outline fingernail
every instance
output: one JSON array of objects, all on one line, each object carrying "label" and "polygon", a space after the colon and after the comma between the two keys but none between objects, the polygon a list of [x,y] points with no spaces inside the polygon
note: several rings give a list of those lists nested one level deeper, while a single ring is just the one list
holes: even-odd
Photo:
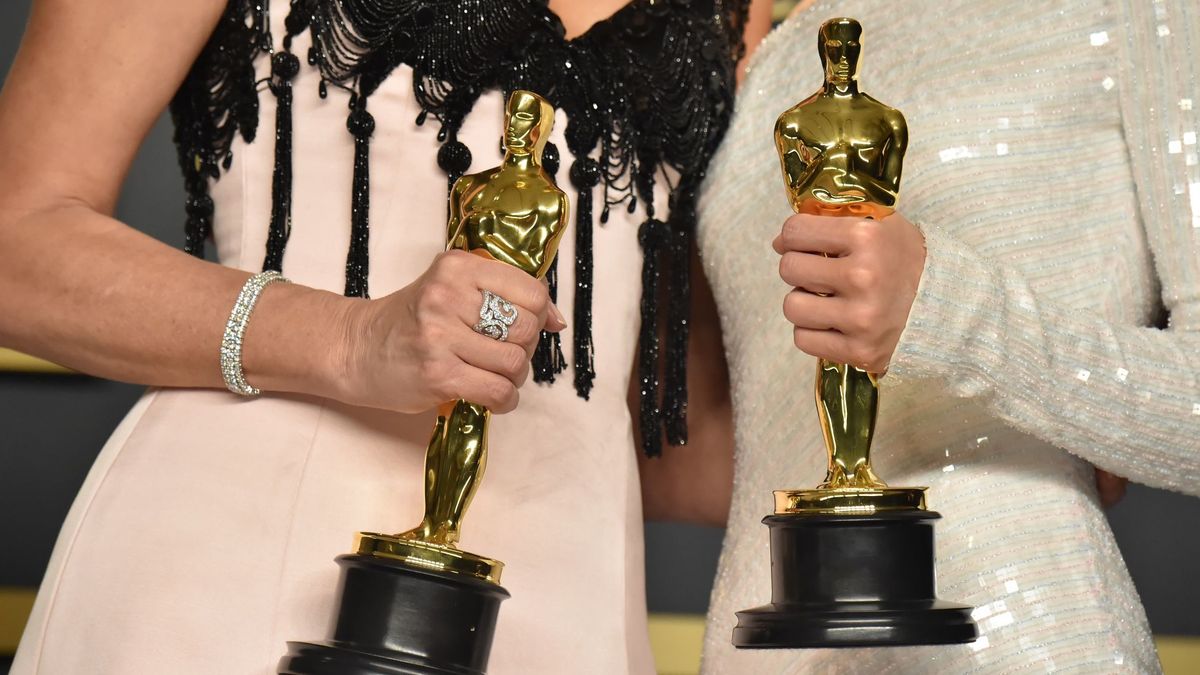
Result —
[{"label": "fingernail", "polygon": [[561,327],[560,329],[567,327],[567,323],[564,317],[559,310],[555,304],[551,303],[549,307],[551,312],[553,316]]}]

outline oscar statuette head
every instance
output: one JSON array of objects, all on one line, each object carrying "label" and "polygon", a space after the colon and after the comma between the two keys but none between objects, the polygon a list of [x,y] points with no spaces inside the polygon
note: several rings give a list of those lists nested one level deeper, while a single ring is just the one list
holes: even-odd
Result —
[{"label": "oscar statuette head", "polygon": [[553,124],[554,108],[543,98],[527,91],[517,90],[509,98],[506,109],[508,122],[505,134],[504,143],[507,152],[516,155],[525,155],[532,154],[536,162],[540,163],[542,152],[548,140]]},{"label": "oscar statuette head", "polygon": [[861,47],[860,41],[862,28],[858,21],[850,18],[836,18],[823,23],[818,34],[818,49],[824,70],[826,84],[843,87],[857,80]]}]

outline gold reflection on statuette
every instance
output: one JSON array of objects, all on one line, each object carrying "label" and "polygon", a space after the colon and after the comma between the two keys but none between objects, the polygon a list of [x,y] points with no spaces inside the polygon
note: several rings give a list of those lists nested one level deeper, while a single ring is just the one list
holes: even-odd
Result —
[{"label": "gold reflection on statuette", "polygon": [[[501,166],[457,179],[451,190],[447,250],[458,249],[508,264],[540,279],[549,271],[569,219],[569,201],[542,167],[542,154],[554,122],[554,108],[543,98],[531,92],[518,90],[511,94],[506,109],[505,154]],[[490,411],[484,406],[458,399],[439,406],[436,425],[427,450],[425,468],[425,514],[419,526],[397,535],[360,534],[358,552],[403,560],[416,566],[471,576],[498,584],[503,563],[458,550],[463,517],[474,496],[485,469]]]},{"label": "gold reflection on statuette", "polygon": [[[776,122],[774,136],[792,208],[798,213],[880,219],[893,213],[900,185],[903,158],[907,145],[907,126],[901,113],[858,90],[858,73],[862,31],[859,22],[846,17],[828,20],[819,31],[818,48],[824,71],[824,84],[819,91],[782,114]],[[776,512],[865,513],[898,508],[924,508],[923,489],[891,489],[873,473],[869,457],[878,406],[878,375],[853,366],[820,359],[816,372],[815,397],[828,456],[827,477],[816,490],[776,492]]]}]

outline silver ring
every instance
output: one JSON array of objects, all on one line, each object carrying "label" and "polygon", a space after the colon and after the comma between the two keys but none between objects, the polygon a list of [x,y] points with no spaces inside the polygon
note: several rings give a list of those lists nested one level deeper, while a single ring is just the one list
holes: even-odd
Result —
[{"label": "silver ring", "polygon": [[517,308],[500,296],[487,290],[482,290],[483,302],[479,311],[480,321],[473,326],[473,331],[502,342],[507,340],[510,326],[515,322],[518,314]]}]

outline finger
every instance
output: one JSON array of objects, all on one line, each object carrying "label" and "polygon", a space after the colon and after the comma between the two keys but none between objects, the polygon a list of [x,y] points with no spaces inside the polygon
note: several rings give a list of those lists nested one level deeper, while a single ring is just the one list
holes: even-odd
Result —
[{"label": "finger", "polygon": [[510,412],[516,407],[519,401],[519,393],[516,386],[506,377],[462,363],[448,382],[447,399],[463,399],[486,407],[494,413],[499,414]]},{"label": "finger", "polygon": [[451,347],[453,353],[466,363],[476,368],[503,376],[518,387],[522,386],[529,375],[531,353],[520,345],[507,342],[501,342],[486,336],[474,333],[464,335],[462,339]]},{"label": "finger", "polygon": [[550,332],[559,332],[567,327],[567,323],[564,316],[549,294],[549,277],[543,276],[539,281],[543,287],[547,289],[547,297],[551,299],[548,308],[546,324],[543,328]]},{"label": "finger", "polygon": [[814,330],[841,330],[846,301],[836,297],[823,297],[801,290],[793,290],[785,296],[783,307],[784,316],[796,327]]},{"label": "finger", "polygon": [[777,252],[793,251],[828,254],[836,257],[847,253],[851,250],[850,227],[860,220],[856,218],[820,216],[805,214],[797,214],[790,217],[785,221],[781,233],[772,244]]},{"label": "finger", "polygon": [[509,302],[531,310],[539,319],[539,328],[544,325],[550,305],[548,287],[538,279],[513,266],[477,255],[464,254],[451,251],[472,260],[465,265],[478,290],[487,290],[502,297]]},{"label": "finger", "polygon": [[802,351],[813,356],[837,363],[846,363],[872,373],[881,373],[887,370],[889,364],[866,352],[849,337],[833,330],[816,330],[796,327],[793,331],[794,343]]},{"label": "finger", "polygon": [[552,302],[549,305],[549,310],[547,320],[544,329],[550,332],[559,332],[565,329],[567,325],[565,318],[556,304]]},{"label": "finger", "polygon": [[794,342],[797,348],[811,356],[837,362],[842,362],[842,356],[845,351],[846,339],[844,335],[832,330],[818,330],[796,327],[793,332]]},{"label": "finger", "polygon": [[[501,311],[501,317],[492,317],[498,320],[504,317],[512,318],[512,323],[507,326],[508,333],[505,341],[526,348],[531,356],[539,338],[546,316],[540,316],[530,308],[510,302],[512,312]],[[473,335],[479,335],[473,330],[482,320],[481,313],[483,302],[483,292],[472,293],[468,290],[458,304],[461,320],[471,329]]]},{"label": "finger", "polygon": [[783,253],[780,260],[779,271],[781,279],[791,286],[813,293],[836,295],[844,280],[844,261],[838,258],[830,258],[823,255],[791,251]]}]

